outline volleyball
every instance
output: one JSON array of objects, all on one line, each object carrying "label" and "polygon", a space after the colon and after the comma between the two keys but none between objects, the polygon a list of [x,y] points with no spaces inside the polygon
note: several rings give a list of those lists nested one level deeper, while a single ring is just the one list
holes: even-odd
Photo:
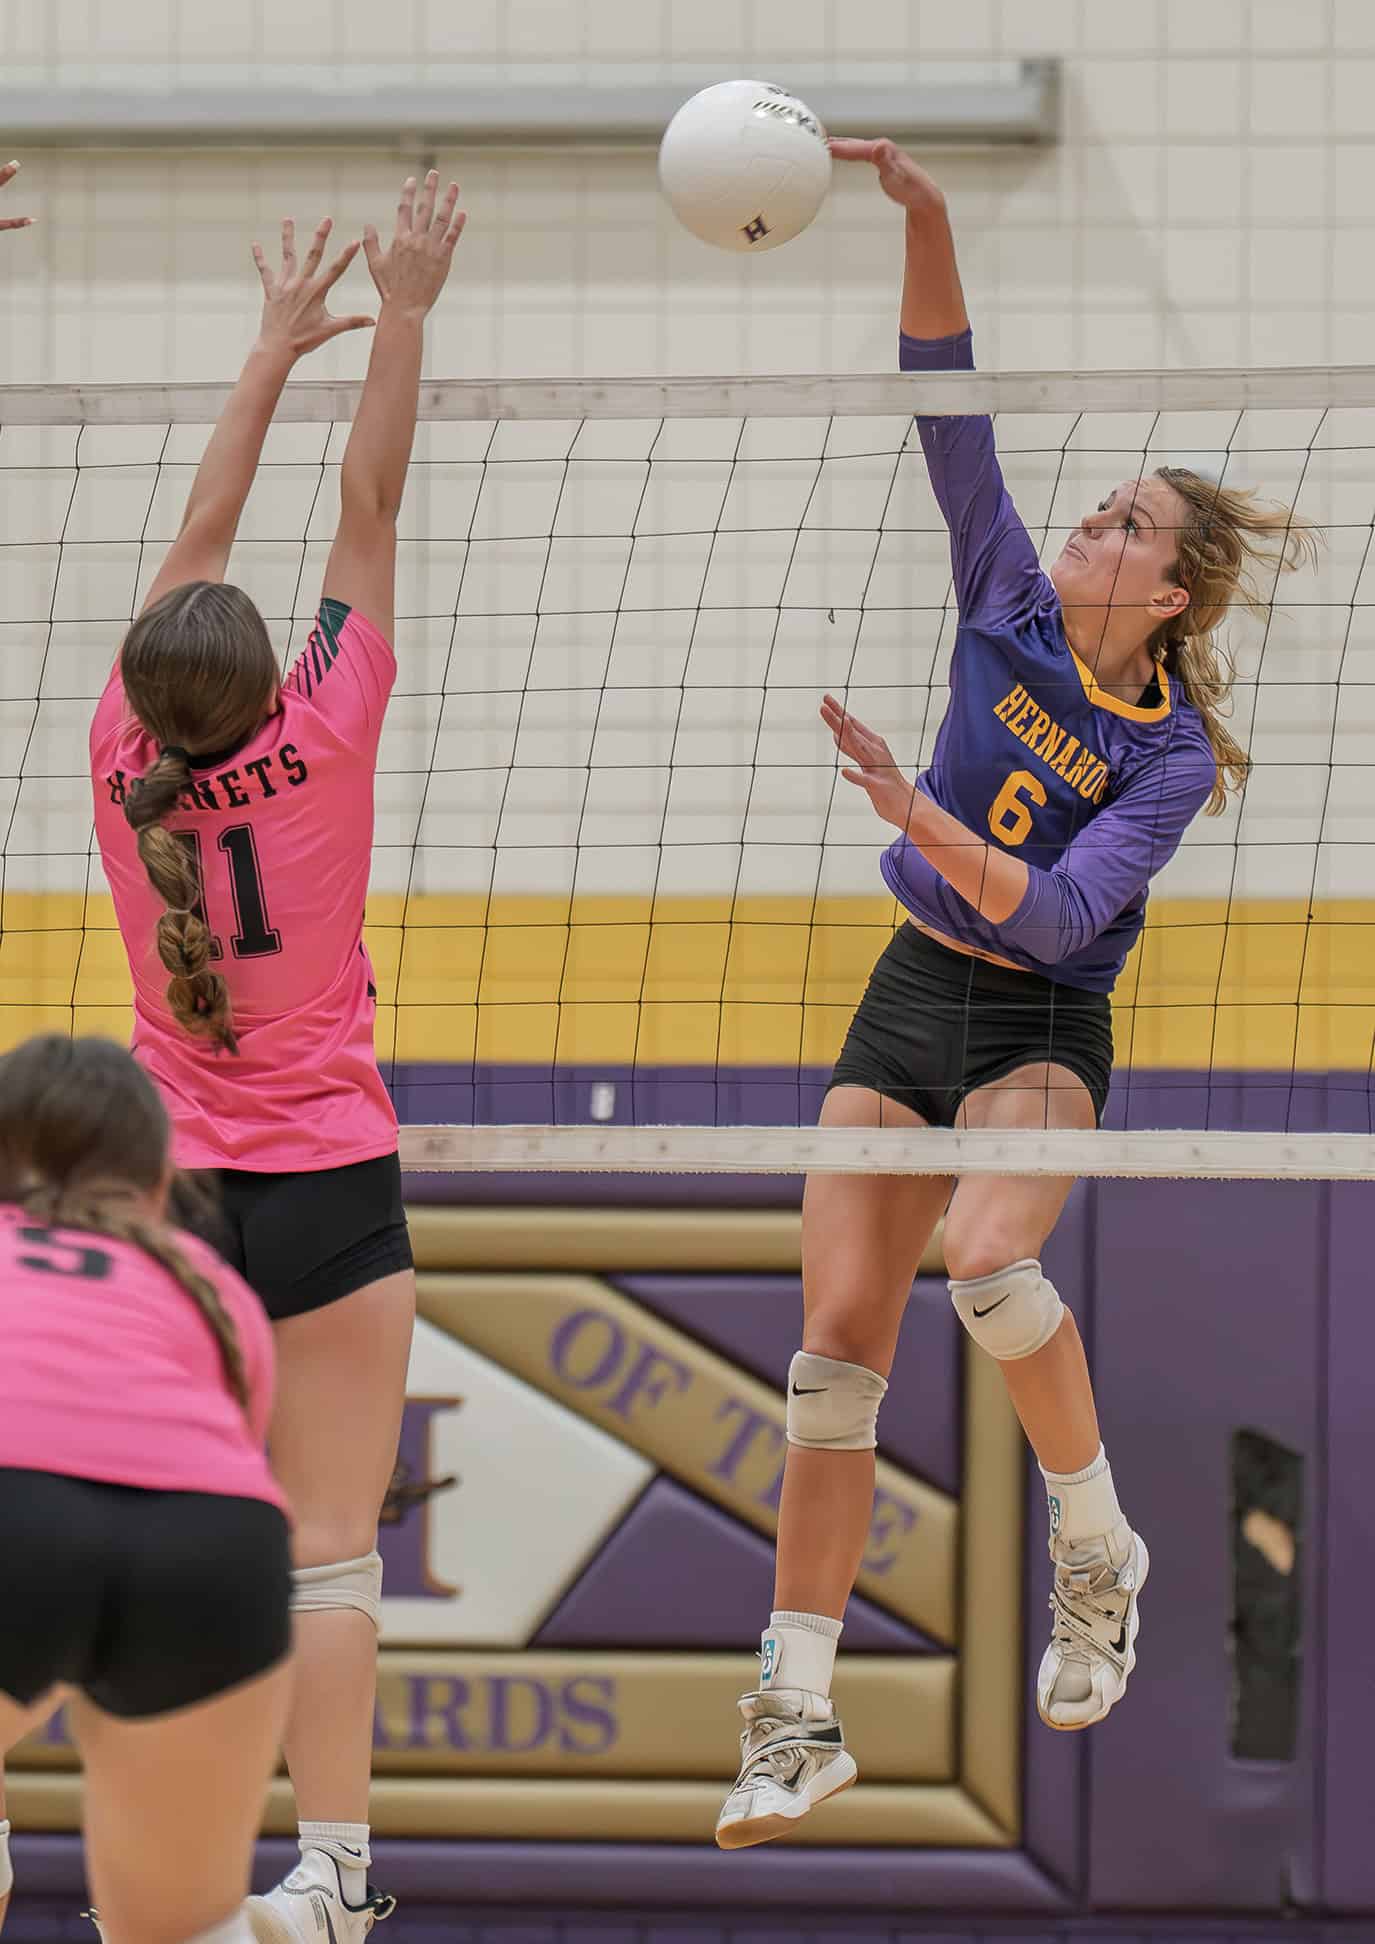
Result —
[{"label": "volleyball", "polygon": [[830,184],[831,158],[824,127],[804,103],[779,86],[748,80],[734,80],[710,86],[690,98],[671,120],[662,140],[659,155],[659,185],[677,217],[694,236],[716,247],[742,253],[769,250],[796,237],[816,216]]}]

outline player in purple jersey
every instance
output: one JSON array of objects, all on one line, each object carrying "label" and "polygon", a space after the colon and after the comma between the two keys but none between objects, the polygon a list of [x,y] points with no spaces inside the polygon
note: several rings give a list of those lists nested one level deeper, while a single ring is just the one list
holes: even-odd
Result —
[{"label": "player in purple jersey", "polygon": [[[1108,486],[1046,573],[1004,486],[987,417],[918,419],[932,485],[949,527],[958,622],[949,703],[929,768],[913,785],[884,742],[827,695],[820,712],[855,783],[900,834],[882,860],[883,877],[910,917],[877,963],[836,1065],[821,1117],[823,1125],[1093,1129],[1104,1110],[1113,1059],[1109,993],[1142,926],[1148,887],[1201,809],[1219,810],[1247,766],[1222,717],[1232,671],[1213,636],[1230,603],[1263,599],[1277,574],[1312,553],[1312,539],[1288,511],[1178,467]],[[870,1532],[877,1417],[912,1281],[941,1211],[951,1298],[969,1336],[997,1360],[1046,1480],[1054,1572],[1051,1639],[1037,1673],[1037,1710],[1051,1728],[1080,1729],[1104,1718],[1132,1671],[1147,1551],[1118,1507],[1079,1333],[1038,1261],[1073,1184],[1067,1179],[813,1176],[803,1210],[804,1347],[791,1364],[774,1610],[762,1639],[760,1689],[741,1700],[743,1765],[716,1827],[727,1849],[770,1840],[857,1776],[829,1691],[841,1621]],[[872,164],[884,192],[907,212],[900,360],[905,369],[970,368],[971,338],[944,199],[932,179],[890,142],[835,140],[837,159]]]}]

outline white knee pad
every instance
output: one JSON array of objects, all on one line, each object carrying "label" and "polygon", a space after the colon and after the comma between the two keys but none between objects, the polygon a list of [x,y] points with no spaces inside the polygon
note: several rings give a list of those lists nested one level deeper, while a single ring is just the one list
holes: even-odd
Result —
[{"label": "white knee pad", "polygon": [[1049,1342],[1060,1326],[1065,1311],[1055,1287],[1043,1276],[1039,1261],[1026,1258],[992,1274],[969,1280],[951,1280],[948,1285],[954,1306],[966,1331],[981,1348],[1000,1361],[1014,1361],[1029,1356]]},{"label": "white knee pad", "polygon": [[383,1564],[379,1553],[375,1550],[368,1555],[339,1563],[296,1569],[293,1573],[292,1607],[295,1612],[352,1609],[366,1614],[380,1631]]},{"label": "white knee pad", "polygon": [[793,1358],[789,1372],[786,1421],[788,1442],[808,1448],[846,1450],[870,1450],[875,1447],[878,1409],[888,1386],[886,1380],[868,1368],[799,1351]]}]

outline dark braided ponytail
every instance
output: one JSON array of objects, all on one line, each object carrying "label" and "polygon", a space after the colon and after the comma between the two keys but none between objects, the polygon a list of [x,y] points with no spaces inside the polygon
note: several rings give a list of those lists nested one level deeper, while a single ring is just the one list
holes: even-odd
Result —
[{"label": "dark braided ponytail", "polygon": [[237,1053],[228,986],[222,976],[210,968],[212,938],[208,927],[195,909],[201,894],[191,854],[163,824],[189,783],[191,773],[186,751],[165,749],[150,770],[129,784],[124,805],[126,818],[137,834],[138,854],[153,886],[168,908],[158,920],[155,937],[161,963],[172,975],[165,993],[170,1010],[187,1032],[212,1039],[229,1052]]},{"label": "dark braided ponytail", "polygon": [[125,815],[138,837],[139,856],[153,886],[168,908],[157,923],[156,943],[160,961],[171,975],[166,998],[173,1015],[186,1030],[237,1053],[228,984],[211,965],[212,934],[197,910],[201,892],[191,854],[164,825],[191,783],[193,754],[233,749],[250,737],[276,704],[278,667],[262,616],[245,592],[228,584],[202,581],[176,587],[145,611],[131,627],[121,649],[120,671],[126,697],[138,722],[159,747],[158,760],[127,788]]}]

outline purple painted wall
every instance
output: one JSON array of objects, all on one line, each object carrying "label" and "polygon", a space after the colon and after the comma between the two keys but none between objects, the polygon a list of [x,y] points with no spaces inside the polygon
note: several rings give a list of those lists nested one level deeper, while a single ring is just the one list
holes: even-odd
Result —
[{"label": "purple painted wall", "polygon": [[1321,1400],[1327,1489],[1313,1540],[1325,1567],[1313,1631],[1324,1650],[1313,1654],[1315,1699],[1320,1724],[1317,1812],[1324,1903],[1336,1910],[1375,1910],[1375,1845],[1372,1841],[1371,1753],[1375,1746],[1375,1648],[1370,1621],[1375,1582],[1375,1411],[1372,1406],[1375,1336],[1371,1260],[1375,1239],[1375,1194],[1363,1185],[1334,1185],[1328,1192],[1330,1219],[1326,1304],[1326,1396]]},{"label": "purple painted wall", "polygon": [[[1133,1183],[1102,1183],[1095,1194],[1093,1359],[1101,1419],[1122,1503],[1152,1548],[1151,1580],[1142,1602],[1140,1665],[1125,1703],[1092,1736],[1088,1750],[1090,1813],[1089,1896],[1098,1907],[1275,1909],[1313,1903],[1318,1895],[1314,1749],[1319,1739],[1314,1681],[1305,1680],[1299,1758],[1288,1764],[1239,1763],[1229,1756],[1230,1440],[1236,1427],[1254,1427],[1313,1459],[1319,1452],[1327,1195],[1313,1184]],[[1318,1548],[1304,1548],[1304,1604],[1311,1623],[1318,1582]],[[1306,1530],[1314,1531],[1322,1467],[1309,1462]]]},{"label": "purple painted wall", "polygon": [[[1053,1736],[1027,1713],[1025,1848],[1021,1855],[765,1850],[724,1857],[706,1848],[408,1843],[379,1844],[378,1877],[407,1898],[406,1934],[489,1944],[593,1944],[781,1944],[782,1938],[959,1939],[1015,1934],[1028,1938],[1251,1939],[1280,1934],[1297,1944],[1375,1937],[1375,1845],[1370,1840],[1369,1752],[1375,1745],[1375,1690],[1368,1618],[1375,1589],[1375,1522],[1366,1483],[1375,1473],[1375,1417],[1368,1402],[1375,1347],[1368,1262],[1375,1229],[1375,1184],[1332,1189],[1299,1183],[1217,1185],[1125,1182],[1079,1188],[1046,1252],[1047,1268],[1079,1316],[1096,1373],[1103,1427],[1124,1503],[1152,1545],[1139,1666],[1124,1706],[1088,1737]],[[1298,1752],[1293,1763],[1238,1762],[1229,1755],[1229,1441],[1238,1427],[1255,1428],[1300,1452],[1305,1460],[1303,1681]],[[1112,1117],[1133,1124],[1371,1127],[1369,1089],[1360,1077],[1250,1075],[1203,1089],[1196,1074],[1128,1076],[1115,1090]],[[402,1077],[402,1108],[410,1119],[585,1117],[589,1075],[469,1077],[415,1068]],[[795,1203],[798,1183],[559,1178],[425,1178],[430,1199]],[[634,1100],[636,1119],[811,1119],[817,1088],[744,1074],[721,1086],[708,1076],[646,1076]],[[19,1837],[15,1846],[23,1893],[5,1941],[91,1935],[56,1919],[80,1893],[79,1857],[72,1839]],[[1029,1538],[1025,1587],[1027,1686],[1046,1634],[1042,1490],[1028,1471]],[[752,1351],[741,1341],[732,1352],[770,1376],[788,1344]],[[262,1870],[280,1870],[287,1849],[265,1844]],[[1327,1912],[1362,1913],[1349,1924],[1304,1920]]]}]

